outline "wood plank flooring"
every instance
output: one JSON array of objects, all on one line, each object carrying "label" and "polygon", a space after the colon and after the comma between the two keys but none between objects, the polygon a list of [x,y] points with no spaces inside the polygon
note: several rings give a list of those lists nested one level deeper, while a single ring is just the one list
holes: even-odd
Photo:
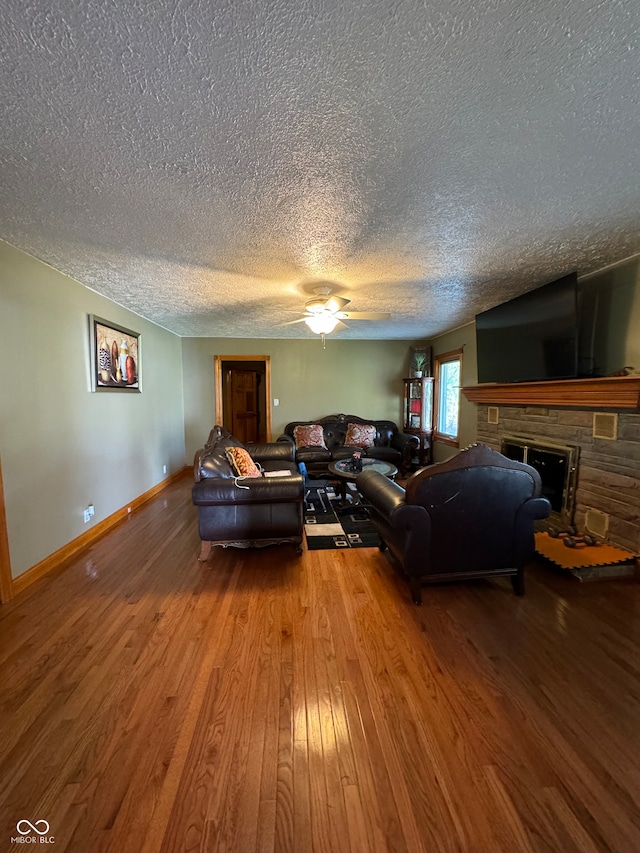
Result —
[{"label": "wood plank flooring", "polygon": [[300,558],[288,547],[249,551],[215,549],[208,565],[198,564],[199,543],[187,477],[173,485],[55,576],[46,579],[0,610],[0,850],[18,850],[16,823],[48,821],[56,853],[263,853],[633,853],[640,850],[640,583],[630,579],[580,584],[540,565],[530,568],[525,597],[514,597],[508,579],[426,587],[421,609],[411,604],[405,584],[377,549],[305,552]]}]

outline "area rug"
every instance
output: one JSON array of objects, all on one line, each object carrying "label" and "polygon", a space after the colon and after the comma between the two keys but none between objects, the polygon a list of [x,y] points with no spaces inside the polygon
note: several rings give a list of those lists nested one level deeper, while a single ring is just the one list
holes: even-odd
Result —
[{"label": "area rug", "polygon": [[309,490],[305,499],[304,518],[307,549],[312,550],[377,547],[380,541],[376,531],[369,518],[366,508],[352,503],[357,501],[357,493],[349,492],[351,500],[343,504],[331,487]]}]

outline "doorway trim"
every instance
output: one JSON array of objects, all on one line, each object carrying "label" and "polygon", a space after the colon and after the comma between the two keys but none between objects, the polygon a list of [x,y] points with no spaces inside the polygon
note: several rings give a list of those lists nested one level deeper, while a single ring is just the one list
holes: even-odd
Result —
[{"label": "doorway trim", "polygon": [[214,355],[215,408],[215,423],[223,426],[224,420],[223,379],[223,363],[231,361],[237,362],[248,361],[264,362],[265,370],[266,422],[265,427],[267,442],[271,441],[272,424],[271,411],[271,371],[270,356],[264,355]]},{"label": "doorway trim", "polygon": [[13,598],[13,582],[11,569],[6,517],[2,475],[1,460],[0,461],[0,603],[6,603]]}]

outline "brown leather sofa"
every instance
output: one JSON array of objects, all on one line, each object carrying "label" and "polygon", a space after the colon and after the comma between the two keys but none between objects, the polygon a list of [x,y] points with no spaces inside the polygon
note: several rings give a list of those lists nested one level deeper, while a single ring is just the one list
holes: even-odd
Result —
[{"label": "brown leather sofa", "polygon": [[[394,422],[386,420],[365,419],[358,416],[342,414],[334,414],[311,421],[299,421],[288,423],[277,441],[291,444],[295,449],[295,462],[305,464],[310,475],[327,475],[329,462],[351,457],[357,447],[344,445],[349,423],[364,425],[373,424],[377,430],[373,446],[362,450],[363,456],[379,459],[393,464],[402,472],[410,471],[412,458],[418,452],[419,444],[418,436],[402,433]],[[326,448],[305,446],[295,448],[294,432],[296,426],[310,426],[315,424],[321,424]]]},{"label": "brown leather sofa", "polygon": [[368,505],[370,516],[381,539],[381,550],[388,548],[407,576],[414,603],[421,604],[421,583],[510,575],[515,594],[524,594],[524,568],[534,555],[534,520],[548,517],[551,509],[548,499],[541,497],[540,476],[534,468],[507,458],[486,446],[477,444],[446,461],[426,468],[410,477],[405,490],[377,472],[364,472],[356,478],[357,488]]},{"label": "brown leather sofa", "polygon": [[250,445],[246,447],[252,457],[265,472],[287,470],[288,475],[280,477],[237,478],[225,453],[226,447],[243,447],[236,439],[217,424],[212,430],[205,446],[195,454],[192,499],[198,511],[198,525],[202,546],[199,560],[207,560],[213,545],[241,547],[257,547],[288,542],[294,545],[300,554],[302,550],[304,483],[295,463],[293,449],[290,445],[275,442]]}]

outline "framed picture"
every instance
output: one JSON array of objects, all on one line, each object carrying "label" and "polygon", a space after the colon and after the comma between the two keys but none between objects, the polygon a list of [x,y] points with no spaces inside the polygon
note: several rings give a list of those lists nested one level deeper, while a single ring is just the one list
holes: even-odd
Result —
[{"label": "framed picture", "polygon": [[90,325],[92,391],[113,390],[132,392],[140,392],[140,334],[131,330],[95,316],[91,315],[89,319]]},{"label": "framed picture", "polygon": [[410,376],[417,378],[431,376],[431,346],[425,346],[423,347],[411,347],[410,364]]}]

